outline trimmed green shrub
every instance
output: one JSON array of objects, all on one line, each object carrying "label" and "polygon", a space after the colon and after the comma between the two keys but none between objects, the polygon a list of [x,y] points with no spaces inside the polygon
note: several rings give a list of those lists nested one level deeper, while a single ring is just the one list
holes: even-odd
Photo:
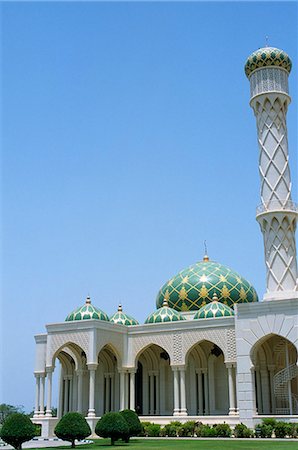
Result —
[{"label": "trimmed green shrub", "polygon": [[111,412],[104,414],[101,418],[97,423],[95,429],[95,433],[99,436],[105,438],[111,438],[111,445],[114,445],[118,439],[125,439],[129,434],[129,427],[126,421],[122,415],[118,412]]},{"label": "trimmed green shrub", "polygon": [[161,435],[165,437],[175,437],[179,435],[179,432],[182,426],[182,423],[178,421],[173,421],[164,426],[161,431]]},{"label": "trimmed green shrub", "polygon": [[207,425],[201,424],[197,429],[196,433],[198,437],[216,437],[216,428],[209,425]]},{"label": "trimmed green shrub", "polygon": [[298,436],[298,423],[287,423],[288,427],[288,431],[287,435],[291,438],[297,438]]},{"label": "trimmed green shrub", "polygon": [[178,435],[182,437],[193,437],[195,433],[196,426],[196,422],[194,421],[187,421],[179,427],[178,431]]},{"label": "trimmed green shrub", "polygon": [[234,436],[237,438],[248,438],[252,437],[253,433],[254,432],[245,425],[246,424],[241,423],[239,424],[237,424],[234,429]]},{"label": "trimmed green shrub", "polygon": [[259,428],[260,432],[260,436],[263,438],[270,438],[272,437],[273,429],[272,425],[263,423],[263,424],[257,426],[256,429]]},{"label": "trimmed green shrub", "polygon": [[151,422],[144,421],[146,422],[141,422],[142,432],[141,430],[140,436],[144,437],[148,436],[147,430],[148,432],[148,426],[151,425]]},{"label": "trimmed green shrub", "polygon": [[161,433],[161,426],[159,424],[151,423],[152,424],[148,425],[147,432],[148,437],[159,437]]},{"label": "trimmed green shrub", "polygon": [[71,412],[64,415],[60,420],[56,426],[54,432],[58,438],[67,441],[71,442],[71,447],[74,448],[75,446],[75,440],[81,440],[85,438],[91,434],[91,430],[85,418],[80,414],[76,412]]},{"label": "trimmed green shrub", "polygon": [[295,424],[285,423],[287,422],[277,421],[274,427],[274,432],[276,437],[279,438],[284,438],[287,436],[291,436],[293,428],[294,427],[290,426]]},{"label": "trimmed green shrub", "polygon": [[230,427],[227,423],[221,423],[223,424],[218,424],[213,428],[215,428],[216,436],[219,437],[230,437],[232,433],[232,431]]},{"label": "trimmed green shrub", "polygon": [[141,433],[142,429],[141,423],[138,416],[135,411],[127,409],[128,410],[124,410],[120,411],[120,413],[125,420],[129,428],[129,434],[124,438],[125,442],[129,442],[130,437],[134,436],[138,436]]},{"label": "trimmed green shrub", "polygon": [[22,447],[22,443],[31,440],[35,435],[35,427],[28,416],[24,414],[20,413],[13,413],[8,416],[4,422],[0,432],[0,436],[7,444],[11,445],[16,449],[20,450]]},{"label": "trimmed green shrub", "polygon": [[272,427],[272,429],[274,429],[277,422],[275,418],[265,418],[263,419],[262,420],[262,424],[268,425]]}]

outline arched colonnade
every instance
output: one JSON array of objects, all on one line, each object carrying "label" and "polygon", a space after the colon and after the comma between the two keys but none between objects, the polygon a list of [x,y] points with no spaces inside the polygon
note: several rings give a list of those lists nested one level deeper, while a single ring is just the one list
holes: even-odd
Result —
[{"label": "arched colonnade", "polygon": [[[61,366],[59,387],[58,418],[70,411],[77,411],[89,417],[97,417],[109,411],[115,411],[127,408],[134,409],[141,415],[218,415],[235,414],[237,410],[236,399],[236,378],[235,365],[230,363],[225,364],[222,350],[215,344],[209,341],[202,341],[192,346],[185,357],[186,365],[172,365],[168,351],[156,344],[150,344],[141,349],[135,358],[135,366],[130,368],[123,368],[121,359],[111,345],[106,345],[98,352],[97,364],[88,364],[85,352],[76,344],[68,343],[55,352],[53,362],[57,358]],[[35,418],[44,415],[51,417],[52,393],[52,376],[54,368],[54,364],[43,373],[36,373],[36,387]],[[47,379],[47,389],[45,392],[45,383]]]}]

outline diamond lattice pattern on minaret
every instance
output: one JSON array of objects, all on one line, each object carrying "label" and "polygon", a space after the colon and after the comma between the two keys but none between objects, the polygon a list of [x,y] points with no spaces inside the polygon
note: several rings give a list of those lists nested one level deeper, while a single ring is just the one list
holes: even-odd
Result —
[{"label": "diamond lattice pattern on minaret", "polygon": [[291,183],[287,147],[288,149],[286,122],[285,120],[287,107],[287,103],[275,97],[270,98],[267,97],[258,99],[256,106],[256,112],[258,131],[258,140],[260,148],[259,168],[261,177],[261,201],[264,206],[268,207],[285,206],[291,198]]}]

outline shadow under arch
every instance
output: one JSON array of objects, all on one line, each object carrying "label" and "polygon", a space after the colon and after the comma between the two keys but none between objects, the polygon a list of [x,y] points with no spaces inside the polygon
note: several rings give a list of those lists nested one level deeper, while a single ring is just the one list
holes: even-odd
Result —
[{"label": "shadow under arch", "polygon": [[228,379],[228,370],[225,364],[225,360],[223,350],[215,343],[207,339],[203,339],[193,344],[189,349],[185,356],[186,376],[186,384],[188,388],[186,392],[186,403],[189,415],[227,415],[229,412]]},{"label": "shadow under arch", "polygon": [[297,354],[297,349],[293,343],[285,337],[278,334],[270,333],[260,339],[255,343],[250,352],[250,356],[253,368],[253,375],[254,395],[257,413],[262,415],[266,414],[287,415],[298,414],[298,377]]},{"label": "shadow under arch", "polygon": [[138,353],[135,360],[136,369],[135,382],[135,386],[136,412],[141,415],[172,415],[173,409],[173,381],[172,370],[170,364],[170,357],[168,353],[162,346],[152,343],[142,348]]},{"label": "shadow under arch", "polygon": [[109,342],[106,343],[101,346],[101,347],[97,349],[97,360],[98,360],[101,353],[102,352],[106,351],[115,356],[117,362],[117,366],[119,369],[122,365],[122,358],[120,353],[116,346]]},{"label": "shadow under arch", "polygon": [[62,351],[63,352],[69,355],[74,361],[75,365],[75,369],[77,370],[82,368],[83,360],[85,361],[86,359],[86,355],[84,350],[77,344],[70,341],[69,341],[60,346],[55,352],[52,357],[51,363],[53,368],[54,366],[55,368],[55,361],[57,357],[59,360],[59,355]]}]

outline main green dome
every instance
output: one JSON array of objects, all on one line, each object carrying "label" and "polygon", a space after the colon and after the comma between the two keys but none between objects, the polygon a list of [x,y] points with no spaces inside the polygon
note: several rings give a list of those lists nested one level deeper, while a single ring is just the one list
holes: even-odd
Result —
[{"label": "main green dome", "polygon": [[253,286],[246,280],[237,273],[225,266],[210,260],[206,255],[203,260],[194,264],[183,270],[162,286],[157,296],[156,305],[160,309],[165,299],[169,306],[177,311],[191,311],[200,309],[203,306],[211,302],[214,294],[218,296],[218,301],[232,308],[235,303],[246,303],[258,301],[258,296]]},{"label": "main green dome", "polygon": [[109,321],[109,318],[107,314],[99,309],[99,308],[94,307],[91,303],[90,297],[88,296],[84,305],[76,309],[72,312],[66,317],[65,321],[86,320],[94,319],[106,321]]},{"label": "main green dome", "polygon": [[250,55],[247,60],[245,64],[245,72],[248,78],[252,72],[257,69],[263,67],[281,67],[285,69],[289,74],[292,67],[292,63],[290,58],[287,53],[280,49],[272,47],[265,47],[257,50]]}]

